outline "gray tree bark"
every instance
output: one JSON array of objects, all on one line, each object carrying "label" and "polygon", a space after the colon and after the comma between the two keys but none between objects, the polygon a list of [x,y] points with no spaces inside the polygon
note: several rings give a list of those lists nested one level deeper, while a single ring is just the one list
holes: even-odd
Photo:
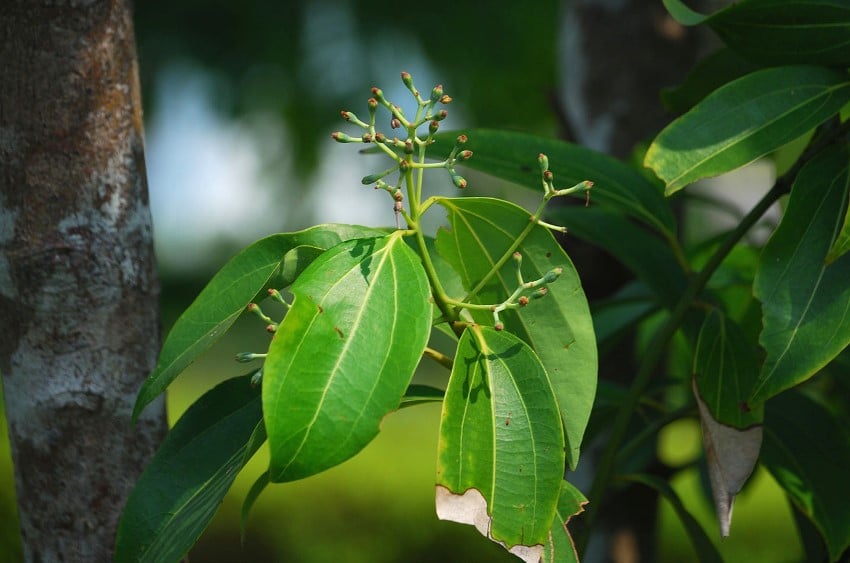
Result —
[{"label": "gray tree bark", "polygon": [[155,363],[159,342],[158,294],[144,163],[142,119],[130,0],[7,0],[0,5],[0,359],[25,558],[29,561],[111,561],[118,518],[131,488],[166,430],[163,401],[151,405],[135,428],[129,422],[136,391]]}]

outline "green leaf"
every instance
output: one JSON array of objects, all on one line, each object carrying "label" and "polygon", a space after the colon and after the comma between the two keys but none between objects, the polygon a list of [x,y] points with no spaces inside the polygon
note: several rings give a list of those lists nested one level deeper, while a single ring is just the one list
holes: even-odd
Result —
[{"label": "green leaf", "polygon": [[[297,249],[302,246],[309,246],[315,249],[326,249],[346,240],[380,235],[379,231],[360,226],[330,224],[317,226],[298,232],[272,235],[249,245],[227,263],[212,279],[175,323],[165,341],[155,369],[144,382],[135,402],[133,417],[134,422],[143,408],[167,388],[174,379],[202,353],[223,335],[251,302],[266,297],[258,294],[270,286],[284,287],[293,281],[295,275],[303,268],[308,257],[315,258],[315,252]],[[279,268],[283,260],[284,274]]]},{"label": "green leaf", "polygon": [[639,282],[631,282],[625,286],[612,297],[592,304],[592,316],[600,354],[604,356],[606,351],[610,352],[618,338],[637,326],[640,321],[647,318],[658,310],[658,306],[654,298],[646,288],[644,284]]},{"label": "green leaf", "polygon": [[681,113],[686,111],[695,105],[716,89],[731,81],[756,70],[757,66],[747,62],[729,48],[721,48],[700,60],[688,74],[682,84],[676,87],[663,89],[661,93],[662,100],[667,108]]},{"label": "green leaf", "polygon": [[792,64],[810,64],[845,68],[850,65],[850,7],[845,0],[751,0],[732,4],[708,17],[693,11],[678,0],[663,0],[667,10],[683,25],[696,25],[704,23],[710,26],[727,46],[746,59],[760,65],[773,66]]},{"label": "green leaf", "polygon": [[244,501],[240,514],[240,535],[242,543],[244,544],[247,531],[247,526],[251,510],[256,501],[269,483],[269,474],[267,470],[259,476],[249,490]]},{"label": "green leaf", "polygon": [[463,163],[466,167],[542,192],[541,177],[537,157],[540,153],[547,154],[557,187],[567,187],[588,179],[595,183],[592,194],[595,203],[629,215],[651,226],[668,238],[675,238],[676,226],[672,213],[657,187],[650,183],[636,170],[614,158],[587,148],[553,139],[515,132],[480,129],[442,133],[435,136],[435,142],[429,149],[429,156],[445,158],[451,150],[458,135],[462,133],[468,135],[468,141],[464,147],[473,151],[473,157]]},{"label": "green leaf", "polygon": [[645,162],[666,184],[666,193],[670,195],[696,180],[721,174],[747,164],[793,140],[837,113],[850,98],[850,83],[846,74],[819,67],[803,66],[790,66],[760,70],[736,80],[716,90],[686,114],[675,120],[656,137],[646,154]]},{"label": "green leaf", "polygon": [[427,385],[419,384],[410,384],[401,400],[400,408],[404,408],[424,403],[439,402],[443,400],[445,392],[441,389]]},{"label": "green leaf", "polygon": [[642,484],[655,490],[668,501],[679,518],[701,563],[723,563],[723,559],[716,547],[707,535],[704,529],[683,504],[679,496],[666,481],[654,475],[642,474],[631,474],[623,476],[623,480]]},{"label": "green leaf", "polygon": [[444,400],[439,439],[436,499],[437,514],[440,519],[475,525],[479,532],[528,562],[537,562],[541,556],[555,518],[564,467],[564,441],[557,404],[545,369],[530,347],[509,332],[475,326],[465,331],[459,342],[456,359]]},{"label": "green leaf", "polygon": [[850,255],[846,254],[828,266],[824,263],[841,222],[850,182],[850,162],[847,146],[835,146],[819,154],[801,170],[793,186],[785,215],[764,249],[754,283],[754,293],[763,306],[763,329],[759,340],[767,353],[759,378],[751,393],[750,404],[755,405],[811,377],[850,344]]},{"label": "green leaf", "polygon": [[825,260],[827,265],[831,264],[850,250],[850,191],[848,191],[845,200],[845,206],[846,210],[842,225],[829,251]]},{"label": "green leaf", "polygon": [[764,440],[761,461],[789,496],[796,507],[812,521],[822,535],[832,561],[836,561],[842,553],[850,547],[850,496],[847,485],[847,469],[850,465],[850,439],[846,424],[818,403],[797,392],[787,392],[767,402]]},{"label": "green leaf", "polygon": [[120,522],[116,542],[116,562],[177,561],[191,548],[214,515],[220,503],[238,473],[262,443],[262,413],[259,389],[251,388],[251,375],[226,380],[197,400],[177,422],[138,481],[129,498]]},{"label": "green leaf", "polygon": [[546,545],[541,563],[578,563],[579,559],[571,536],[567,527],[569,520],[582,512],[588,501],[580,491],[570,483],[562,480],[555,520],[550,531],[549,540]]},{"label": "green leaf", "polygon": [[758,376],[758,370],[754,347],[748,342],[741,329],[730,319],[720,311],[712,310],[706,317],[699,334],[694,353],[693,373],[699,394],[716,422],[742,430],[763,422],[764,411],[761,406],[751,409],[745,403]]},{"label": "green leaf", "polygon": [[272,482],[290,481],[310,476],[340,463],[356,454],[377,435],[382,418],[399,405],[427,342],[431,320],[428,283],[419,258],[404,242],[399,231],[381,238],[363,239],[343,243],[324,253],[306,269],[291,288],[295,300],[272,340],[264,367],[263,384],[263,406],[271,453],[270,478]]},{"label": "green leaf", "polygon": [[[592,320],[580,280],[571,261],[546,228],[529,223],[529,212],[511,203],[489,198],[440,198],[437,202],[446,209],[452,229],[438,231],[437,250],[460,274],[465,286],[470,290],[480,283],[502,257],[517,251],[523,256],[522,269],[524,279],[528,281],[541,278],[545,273],[557,267],[564,271],[556,281],[548,285],[549,295],[516,311],[505,311],[501,317],[506,329],[520,337],[535,350],[549,374],[560,406],[568,446],[567,456],[569,468],[576,468],[581,441],[591,410],[596,387],[597,371],[597,352]],[[516,269],[513,261],[509,260],[479,291],[472,301],[482,304],[497,304],[503,302],[517,287]],[[493,317],[489,311],[473,311],[472,316],[479,323],[492,325]],[[515,243],[528,227],[530,232],[518,247]]]},{"label": "green leaf", "polygon": [[566,225],[569,233],[603,249],[623,264],[651,289],[657,301],[668,308],[673,308],[687,285],[688,281],[671,248],[664,239],[621,215],[595,206],[589,208],[570,206],[555,209],[550,216],[560,224]]}]

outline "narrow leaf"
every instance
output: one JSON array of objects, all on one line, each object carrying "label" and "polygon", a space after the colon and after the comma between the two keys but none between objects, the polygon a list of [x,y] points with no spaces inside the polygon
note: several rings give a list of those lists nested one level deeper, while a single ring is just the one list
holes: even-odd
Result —
[{"label": "narrow leaf", "polygon": [[850,250],[850,189],[848,189],[845,198],[845,214],[841,228],[827,255],[825,261],[828,266],[844,255]]},{"label": "narrow leaf", "polygon": [[541,563],[579,563],[578,555],[573,541],[568,529],[569,520],[584,511],[584,507],[588,501],[580,491],[572,484],[564,480],[561,484],[561,489],[556,512],[556,516],[549,534],[549,540],[546,545]]},{"label": "narrow leaf", "polygon": [[824,262],[842,221],[850,176],[847,146],[835,146],[818,155],[801,170],[793,186],[785,215],[764,249],[754,283],[754,293],[763,306],[763,329],[759,341],[768,354],[759,377],[751,393],[750,404],[755,405],[811,377],[850,344],[850,255],[846,254],[829,265]]},{"label": "narrow leaf", "polygon": [[264,368],[263,385],[263,405],[271,452],[270,481],[276,482],[300,479],[339,464],[357,453],[377,435],[382,418],[399,405],[427,342],[431,320],[428,283],[419,258],[404,242],[399,231],[386,237],[356,240],[343,243],[324,253],[306,269],[290,289],[296,299],[271,343]]},{"label": "narrow leaf", "polygon": [[800,393],[791,391],[781,394],[767,403],[765,437],[762,462],[789,496],[798,510],[811,520],[824,539],[831,561],[836,561],[850,546],[850,489],[847,485],[847,471],[850,466],[850,440],[846,422],[816,402]]},{"label": "narrow leaf", "polygon": [[[562,274],[555,282],[548,285],[548,293],[543,299],[531,301],[528,306],[515,311],[506,311],[501,317],[506,329],[517,335],[533,348],[543,362],[555,390],[566,434],[568,467],[575,468],[578,461],[581,442],[590,414],[596,387],[597,371],[597,353],[592,321],[578,274],[569,258],[547,229],[535,224],[517,247],[516,242],[529,225],[529,212],[508,202],[487,198],[458,198],[437,200],[447,211],[452,229],[438,232],[437,247],[441,255],[456,268],[468,290],[473,290],[493,269],[497,262],[513,248],[523,256],[522,270],[525,281],[537,279],[556,267],[562,268]],[[497,304],[503,302],[517,287],[516,266],[509,260],[478,292],[472,302],[483,304]],[[479,323],[493,325],[493,317],[489,311],[473,311],[473,318]]]},{"label": "narrow leaf", "polygon": [[[229,261],[213,278],[175,323],[165,341],[155,369],[145,381],[137,397],[133,415],[134,421],[146,405],[166,389],[177,376],[227,331],[249,303],[264,296],[258,294],[280,275],[281,260],[286,264],[286,272],[295,276],[310,254],[307,250],[285,260],[286,254],[300,246],[308,245],[315,249],[327,249],[345,240],[379,235],[377,230],[348,225],[320,225],[300,232],[271,235],[250,245]],[[278,289],[292,282],[294,277],[287,280],[278,279]]]},{"label": "narrow leaf", "polygon": [[262,413],[259,389],[252,388],[249,375],[228,380],[209,391],[190,407],[173,428],[138,481],[129,498],[120,522],[116,542],[116,562],[163,561],[177,561],[191,548],[214,515],[220,503],[238,473],[263,441],[251,438],[259,435],[257,428],[262,426]]},{"label": "narrow leaf", "polygon": [[701,563],[723,563],[723,559],[716,547],[712,542],[701,525],[686,508],[678,495],[668,482],[654,475],[642,474],[631,474],[621,477],[626,481],[640,483],[655,490],[669,502],[683,525]]},{"label": "narrow leaf", "polygon": [[250,512],[259,496],[269,484],[269,473],[266,471],[260,475],[251,487],[245,498],[240,514],[240,537],[243,544],[245,543],[247,528]]},{"label": "narrow leaf", "polygon": [[436,136],[434,145],[429,148],[429,155],[444,158],[451,150],[458,135],[462,133],[469,137],[465,147],[473,151],[473,158],[463,162],[465,166],[537,191],[542,191],[541,177],[537,159],[539,153],[547,154],[557,187],[568,187],[586,179],[594,182],[593,199],[596,204],[629,215],[652,227],[668,238],[675,237],[676,227],[675,220],[658,187],[650,183],[635,169],[612,157],[581,146],[554,139],[515,132],[480,129],[442,133]]},{"label": "narrow leaf", "polygon": [[645,162],[666,184],[666,193],[670,195],[696,180],[721,174],[745,165],[793,140],[837,113],[850,98],[850,83],[846,74],[820,67],[806,66],[768,68],[754,72],[721,87],[667,127],[656,137],[646,154]]},{"label": "narrow leaf", "polygon": [[557,406],[546,371],[535,354],[525,343],[506,331],[499,332],[485,327],[474,327],[464,332],[459,343],[457,355],[444,402],[439,441],[436,498],[437,515],[441,519],[474,525],[481,533],[529,563],[539,561],[555,518],[564,468],[564,440]]}]

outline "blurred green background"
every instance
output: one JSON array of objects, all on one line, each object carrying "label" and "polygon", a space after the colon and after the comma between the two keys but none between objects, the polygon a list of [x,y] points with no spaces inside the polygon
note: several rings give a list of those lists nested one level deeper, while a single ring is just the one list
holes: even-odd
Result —
[{"label": "blurred green background", "polygon": [[[568,76],[557,53],[563,42],[563,3],[552,0],[538,0],[532,9],[520,2],[463,2],[402,11],[400,6],[360,1],[283,2],[262,0],[244,4],[217,0],[147,0],[136,4],[136,29],[144,93],[150,192],[162,286],[164,332],[210,277],[240,246],[271,232],[297,230],[318,222],[392,223],[391,201],[360,185],[359,178],[381,165],[329,140],[330,131],[346,128],[338,113],[343,108],[364,114],[370,87],[380,85],[392,100],[404,98],[399,71],[409,70],[423,92],[440,82],[454,99],[445,127],[484,126],[517,129],[551,136],[560,132],[558,94]],[[239,539],[239,508],[246,492],[267,462],[262,450],[239,478],[210,527],[190,556],[193,563],[231,561],[362,562],[463,562],[516,560],[469,527],[437,521],[433,506],[439,405],[417,406],[388,416],[378,439],[354,459],[313,479],[269,488],[254,507],[244,547]],[[719,546],[728,561],[792,562],[803,558],[787,503],[769,475],[760,471],[736,503],[733,534]],[[231,360],[237,351],[262,351],[267,336],[258,320],[241,319],[231,334],[187,371],[168,391],[168,414],[172,424],[192,401],[219,381],[247,371]],[[697,422],[685,421],[664,429],[658,448],[661,460],[684,469],[672,481],[689,508],[716,538],[713,512],[694,461],[701,455]],[[0,562],[21,560],[14,506],[14,489],[5,422],[0,409]],[[684,532],[669,507],[663,502],[659,521],[660,561],[688,561],[694,558]],[[469,183],[484,190],[506,189],[480,176]],[[418,378],[445,378],[440,372],[418,374]],[[452,189],[436,180],[433,191]]]}]

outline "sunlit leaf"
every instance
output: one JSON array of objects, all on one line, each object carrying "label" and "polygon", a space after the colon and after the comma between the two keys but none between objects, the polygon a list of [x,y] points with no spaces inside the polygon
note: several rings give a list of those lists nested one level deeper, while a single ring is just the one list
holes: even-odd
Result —
[{"label": "sunlit leaf", "polygon": [[811,377],[850,344],[850,254],[845,254],[827,266],[825,261],[835,236],[842,224],[850,179],[850,162],[846,146],[834,146],[817,156],[801,170],[793,186],[785,215],[764,249],[754,284],[754,293],[763,306],[763,329],[759,341],[768,354],[750,398],[751,405],[755,405]]},{"label": "sunlit leaf", "polygon": [[846,422],[819,404],[797,392],[791,391],[782,394],[769,401],[766,406],[765,438],[761,460],[800,511],[808,517],[817,528],[825,541],[831,561],[837,561],[840,555],[850,547],[850,490],[847,485],[847,472],[850,465],[850,438]]},{"label": "sunlit leaf", "polygon": [[[548,295],[516,311],[505,311],[501,318],[506,329],[519,336],[535,350],[551,378],[561,412],[567,440],[567,458],[569,467],[576,468],[581,441],[591,410],[596,387],[597,371],[597,350],[589,308],[578,276],[569,258],[547,229],[529,223],[528,212],[509,202],[487,198],[441,199],[437,201],[447,210],[451,229],[438,231],[437,246],[440,253],[460,274],[465,286],[470,290],[479,285],[502,257],[516,250],[522,255],[522,272],[526,281],[538,279],[554,268],[562,268],[563,272],[558,280],[548,286]],[[498,304],[505,300],[518,286],[515,262],[510,260],[480,288],[473,301],[482,304]],[[493,315],[488,311],[472,311],[473,318],[482,324],[493,325]],[[516,240],[528,228],[528,236],[514,249]]]},{"label": "sunlit leaf", "polygon": [[270,477],[271,482],[289,481],[309,476],[341,463],[358,452],[377,435],[382,417],[399,406],[426,344],[430,329],[429,287],[420,260],[397,232],[385,237],[355,240],[343,243],[324,253],[306,269],[290,289],[296,299],[272,340],[264,368],[263,385],[263,404],[271,454]]},{"label": "sunlit leaf", "polygon": [[546,370],[529,346],[509,332],[474,326],[461,337],[443,408],[438,454],[436,505],[439,518],[473,525],[484,535],[530,563],[539,561],[555,518],[564,468],[564,442],[558,409]]},{"label": "sunlit leaf", "polygon": [[263,442],[261,399],[259,389],[252,388],[250,375],[228,380],[209,391],[190,407],[173,428],[138,481],[129,498],[120,522],[116,543],[116,562],[148,562],[178,561],[193,545],[211,520],[238,473]]},{"label": "sunlit leaf", "polygon": [[587,179],[594,182],[592,197],[595,203],[631,216],[654,228],[668,238],[675,237],[675,220],[659,189],[630,166],[608,155],[580,146],[555,139],[508,131],[476,129],[437,134],[435,144],[429,148],[429,155],[442,158],[450,152],[458,135],[462,133],[469,137],[465,147],[473,151],[473,157],[462,165],[537,191],[542,191],[541,177],[537,158],[540,153],[546,154],[558,188],[571,186]]},{"label": "sunlit leaf", "polygon": [[729,83],[712,93],[692,109],[665,128],[655,139],[646,154],[645,163],[665,182],[668,195],[699,179],[718,175],[747,164],[797,138],[838,112],[850,99],[850,83],[846,74],[820,67],[808,66],[793,66],[760,70]]},{"label": "sunlit leaf", "polygon": [[[251,302],[266,297],[260,293],[273,283],[278,288],[290,284],[295,277],[285,278],[285,274],[293,276],[306,266],[306,262],[316,256],[316,251],[298,251],[298,247],[307,246],[313,249],[327,249],[345,240],[380,235],[379,231],[365,227],[329,224],[316,226],[299,232],[272,235],[249,245],[227,263],[210,281],[194,301],[177,320],[165,340],[155,369],[144,383],[137,397],[133,415],[134,420],[148,403],[165,390],[172,381],[201,354],[223,335]],[[284,272],[280,268],[283,260]]]}]

